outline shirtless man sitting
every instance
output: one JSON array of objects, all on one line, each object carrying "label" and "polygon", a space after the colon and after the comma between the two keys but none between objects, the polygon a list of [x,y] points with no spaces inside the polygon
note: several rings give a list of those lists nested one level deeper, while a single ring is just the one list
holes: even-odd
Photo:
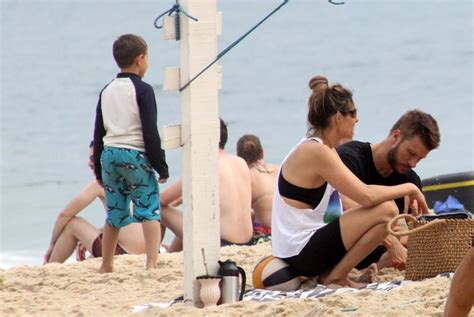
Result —
[{"label": "shirtless man sitting", "polygon": [[251,177],[252,199],[254,230],[261,226],[265,234],[271,234],[271,214],[274,188],[279,168],[278,165],[266,163],[264,160],[264,152],[260,140],[257,136],[250,134],[245,134],[237,141],[237,155],[245,160],[249,168]]},{"label": "shirtless man sitting", "polygon": [[[251,189],[250,172],[244,160],[238,156],[227,153],[224,149],[227,139],[227,129],[226,125],[222,119],[220,119],[220,137],[218,158],[218,162],[220,214],[220,226],[221,246],[232,245],[246,245],[251,243],[253,231],[251,216]],[[168,252],[176,252],[182,250],[182,240],[183,236],[182,215],[181,211],[174,207],[177,201],[181,201],[182,193],[182,178],[171,185],[160,194],[161,211],[163,224],[171,230],[177,237],[168,248]]]},{"label": "shirtless man sitting", "polygon": [[[79,242],[94,257],[102,257],[102,231],[83,218],[76,215],[98,198],[106,207],[104,188],[98,184],[94,177],[64,208],[58,216],[53,231],[50,244],[44,256],[44,264],[54,262],[63,263],[69,258],[76,248]],[[118,239],[118,244],[115,254],[140,254],[145,253],[145,245],[142,227],[140,223],[132,223],[121,230]],[[90,144],[88,165],[93,171],[93,143]]]}]

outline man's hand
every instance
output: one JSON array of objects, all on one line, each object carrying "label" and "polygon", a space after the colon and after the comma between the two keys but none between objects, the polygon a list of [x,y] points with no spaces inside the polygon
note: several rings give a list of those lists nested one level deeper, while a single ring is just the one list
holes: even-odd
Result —
[{"label": "man's hand", "polygon": [[[411,210],[411,214],[415,217],[421,214],[426,213],[427,213],[427,209],[424,213],[419,207],[419,203],[417,199],[414,199],[409,196],[405,196],[404,199],[404,208],[403,212],[404,214],[408,213],[409,210]],[[427,204],[425,203],[427,202],[423,201],[424,204]]]}]

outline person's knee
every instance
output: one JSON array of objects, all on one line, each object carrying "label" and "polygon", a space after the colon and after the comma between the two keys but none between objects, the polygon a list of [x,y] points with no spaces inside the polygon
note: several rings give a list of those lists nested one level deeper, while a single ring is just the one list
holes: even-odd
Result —
[{"label": "person's knee", "polygon": [[380,215],[383,217],[383,221],[387,223],[399,214],[399,211],[397,206],[393,200],[392,200],[381,203],[379,206],[380,211]]},{"label": "person's knee", "polygon": [[84,219],[80,217],[76,216],[74,216],[66,225],[63,231],[64,233],[69,234],[73,234],[78,231],[77,230],[81,228],[81,226],[84,221]]}]

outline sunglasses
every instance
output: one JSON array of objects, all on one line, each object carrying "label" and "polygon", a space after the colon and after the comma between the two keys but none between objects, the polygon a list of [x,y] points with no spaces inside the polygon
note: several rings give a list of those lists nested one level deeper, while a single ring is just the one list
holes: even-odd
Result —
[{"label": "sunglasses", "polygon": [[352,118],[356,118],[357,116],[357,108],[353,108],[355,109],[344,111],[340,111],[341,114],[345,115],[349,114]]}]

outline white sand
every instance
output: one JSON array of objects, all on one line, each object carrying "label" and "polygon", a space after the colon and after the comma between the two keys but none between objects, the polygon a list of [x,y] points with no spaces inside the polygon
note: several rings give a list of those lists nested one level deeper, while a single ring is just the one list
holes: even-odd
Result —
[{"label": "white sand", "polygon": [[[6,270],[0,270],[0,297],[1,301],[0,316],[105,316],[131,315],[162,316],[245,316],[249,315],[268,316],[347,316],[417,316],[422,315],[441,316],[449,288],[450,280],[444,276],[413,283],[392,291],[365,291],[329,296],[317,299],[291,299],[262,303],[248,301],[222,305],[212,308],[200,309],[179,304],[166,308],[152,307],[142,313],[131,313],[132,306],[156,302],[169,302],[183,293],[182,253],[159,255],[159,269],[150,271],[144,270],[145,256],[116,256],[115,265],[115,273],[100,275],[97,271],[101,259],[93,259],[78,263],[64,264],[52,264],[36,267],[21,266]],[[264,256],[270,254],[270,245],[268,243],[250,247],[222,247],[221,258],[234,260],[247,271],[247,288],[252,287],[251,275],[254,265]],[[383,270],[378,277],[378,281],[401,279],[401,273],[395,270]]]}]

